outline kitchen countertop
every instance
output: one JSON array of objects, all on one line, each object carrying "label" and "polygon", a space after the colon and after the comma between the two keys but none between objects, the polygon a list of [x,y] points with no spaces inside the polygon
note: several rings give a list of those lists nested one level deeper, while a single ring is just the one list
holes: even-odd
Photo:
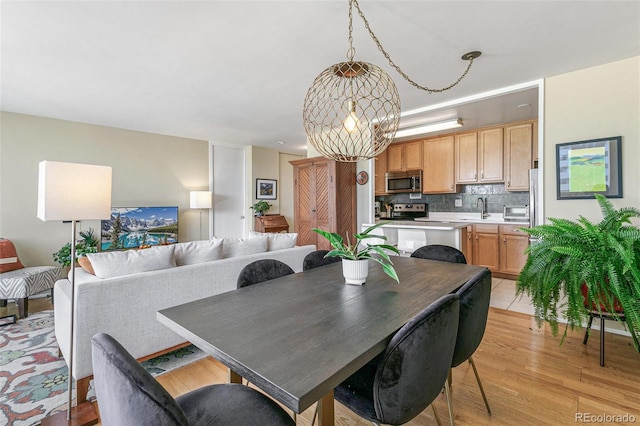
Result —
[{"label": "kitchen countertop", "polygon": [[[490,214],[484,219],[480,219],[480,213],[435,212],[431,212],[428,217],[417,218],[412,221],[402,221],[394,220],[383,226],[396,227],[418,227],[424,229],[429,229],[424,226],[431,226],[435,229],[446,230],[446,228],[451,229],[457,229],[472,224],[485,224],[508,225],[514,225],[525,226],[529,225],[528,220],[505,220],[502,214],[498,214],[494,213]],[[381,218],[375,222],[384,221],[387,219]]]},{"label": "kitchen countertop", "polygon": [[[382,227],[395,228],[411,228],[427,230],[449,231],[465,227],[469,225],[469,223],[459,222],[433,221],[417,221],[392,220],[394,221],[389,221]],[[376,223],[385,222],[385,219],[376,219]],[[363,224],[363,226],[370,226],[373,224]]]}]

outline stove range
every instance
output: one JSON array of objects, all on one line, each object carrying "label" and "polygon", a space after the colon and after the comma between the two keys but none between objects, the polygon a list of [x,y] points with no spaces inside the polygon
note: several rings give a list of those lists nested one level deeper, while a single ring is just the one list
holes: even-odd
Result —
[{"label": "stove range", "polygon": [[424,203],[409,203],[405,204],[394,204],[391,216],[388,220],[406,220],[411,221],[419,217],[428,217],[429,210],[428,209],[428,204]]}]

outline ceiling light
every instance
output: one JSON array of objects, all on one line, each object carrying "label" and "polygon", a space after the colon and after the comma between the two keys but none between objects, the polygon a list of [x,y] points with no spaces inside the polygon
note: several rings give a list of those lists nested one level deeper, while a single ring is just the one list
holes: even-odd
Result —
[{"label": "ceiling light", "polygon": [[469,62],[466,69],[455,82],[444,88],[434,89],[419,85],[408,77],[391,59],[371,29],[356,0],[349,0],[349,16],[347,61],[335,64],[327,68],[317,76],[307,93],[303,109],[303,122],[309,143],[323,156],[341,162],[354,162],[372,158],[384,151],[397,135],[400,117],[400,100],[397,88],[389,75],[376,65],[365,62],[354,61],[355,51],[353,44],[353,26],[352,19],[354,6],[363,21],[370,36],[389,63],[401,76],[413,86],[429,93],[442,92],[454,87],[466,76],[474,60],[482,54],[478,50],[464,54],[461,59]]},{"label": "ceiling light", "polygon": [[455,128],[463,126],[463,121],[459,118],[455,118],[449,120],[437,122],[430,123],[418,126],[400,129],[395,133],[395,138],[399,138],[416,135],[423,134],[443,130]]}]

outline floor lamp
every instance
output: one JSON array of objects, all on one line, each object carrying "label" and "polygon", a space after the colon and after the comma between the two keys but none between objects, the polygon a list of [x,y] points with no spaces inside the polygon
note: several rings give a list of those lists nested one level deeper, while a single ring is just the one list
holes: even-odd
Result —
[{"label": "floor lamp", "polygon": [[[39,165],[37,217],[44,221],[70,221],[72,229],[71,238],[71,253],[75,255],[76,249],[76,221],[81,220],[97,220],[109,218],[111,209],[111,189],[112,171],[111,167],[103,166],[47,161],[41,161]],[[76,425],[97,424],[97,416],[92,404],[88,402],[72,407],[73,394],[72,390],[73,372],[75,304],[75,256],[72,257],[69,279],[71,284],[70,307],[71,316],[69,337],[68,374],[68,402],[67,411],[58,413],[42,420],[42,425],[55,425],[59,424]]]},{"label": "floor lamp", "polygon": [[212,193],[209,191],[190,191],[190,208],[195,209],[200,209],[200,240],[202,240],[202,210],[212,208]]}]

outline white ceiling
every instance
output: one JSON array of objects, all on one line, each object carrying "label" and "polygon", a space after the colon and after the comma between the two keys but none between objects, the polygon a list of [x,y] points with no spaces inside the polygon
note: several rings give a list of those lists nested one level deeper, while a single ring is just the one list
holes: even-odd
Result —
[{"label": "white ceiling", "polygon": [[[330,1],[11,1],[1,0],[1,110],[212,141],[226,144],[257,145],[301,153],[306,140],[301,120],[304,97],[314,78],[326,67],[346,59],[348,0]],[[449,85],[467,65],[459,56],[474,49],[484,52],[458,87],[440,94],[427,94],[408,85],[388,64],[367,34],[359,17],[354,15],[354,40],[356,59],[374,63],[386,69],[398,86],[404,112],[421,108],[430,111],[411,116],[411,120],[429,120],[447,115],[462,117],[466,128],[537,117],[537,88],[455,107],[434,108],[441,104],[514,85],[640,55],[640,1],[382,1],[360,0],[361,7],[378,37],[395,62],[419,84],[436,87]]]}]

